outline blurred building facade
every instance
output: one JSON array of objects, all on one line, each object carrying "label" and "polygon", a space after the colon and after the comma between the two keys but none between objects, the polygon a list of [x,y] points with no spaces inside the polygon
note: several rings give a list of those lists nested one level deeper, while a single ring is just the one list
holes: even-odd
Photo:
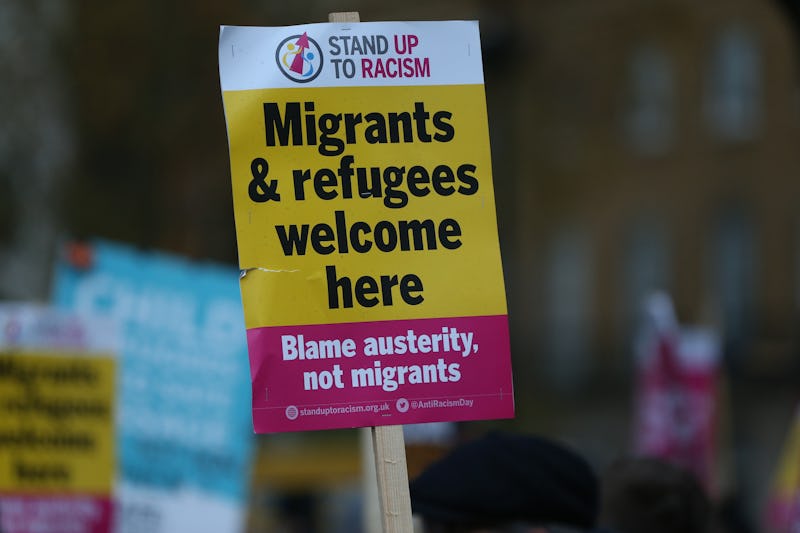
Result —
[{"label": "blurred building facade", "polygon": [[[534,404],[545,388],[555,392],[555,399],[581,395],[589,400],[567,409],[563,419],[543,424],[570,436],[598,458],[609,452],[592,438],[599,433],[619,454],[631,437],[625,402],[630,403],[634,340],[645,295],[658,288],[672,294],[681,322],[717,327],[722,336],[727,385],[725,446],[730,445],[728,489],[744,491],[754,514],[772,469],[771,455],[783,436],[796,401],[798,369],[798,310],[800,306],[800,153],[800,73],[792,28],[775,3],[761,0],[694,2],[673,0],[645,3],[621,0],[597,3],[575,2],[520,3],[515,11],[522,65],[515,100],[515,126],[509,136],[518,140],[515,186],[506,206],[515,212],[511,241],[505,241],[512,258],[509,297],[517,375],[521,371],[532,387],[518,386],[520,393]],[[548,419],[541,409],[534,409],[538,420]]]},{"label": "blurred building facade", "polygon": [[[797,61],[791,30],[774,3],[762,1],[712,2],[669,2],[560,2],[525,4],[520,17],[533,25],[523,46],[533,54],[521,89],[518,137],[530,139],[527,150],[521,151],[516,198],[520,234],[515,245],[526,253],[517,264],[524,273],[517,276],[540,304],[517,310],[516,319],[535,324],[528,343],[544,342],[544,351],[559,360],[573,360],[580,364],[551,367],[554,382],[581,378],[566,375],[576,367],[595,366],[615,368],[626,351],[645,294],[662,288],[674,296],[681,321],[720,326],[726,340],[726,357],[747,372],[783,374],[797,357],[795,331],[799,299],[798,258],[800,227],[797,141],[800,125]],[[589,361],[577,361],[589,351],[599,352]],[[568,330],[587,340],[569,339]]]}]

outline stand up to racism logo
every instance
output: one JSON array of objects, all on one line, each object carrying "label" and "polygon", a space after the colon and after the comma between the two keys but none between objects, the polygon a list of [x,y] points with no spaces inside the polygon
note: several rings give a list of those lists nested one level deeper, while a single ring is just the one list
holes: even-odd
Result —
[{"label": "stand up to racism logo", "polygon": [[310,38],[305,31],[302,35],[293,35],[283,40],[279,45],[276,51],[276,61],[281,72],[290,80],[300,83],[310,82],[320,74],[323,64],[323,55],[320,47],[315,40]]}]

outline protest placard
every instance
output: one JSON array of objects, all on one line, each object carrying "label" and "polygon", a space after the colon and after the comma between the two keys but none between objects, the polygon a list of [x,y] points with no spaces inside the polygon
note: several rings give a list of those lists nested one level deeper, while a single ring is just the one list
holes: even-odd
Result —
[{"label": "protest placard", "polygon": [[241,287],[251,368],[254,427],[258,433],[512,417],[514,410],[506,305],[497,232],[479,33],[475,21],[421,22],[331,23],[269,28],[223,26],[219,49],[220,74],[230,149],[233,197],[241,274]]},{"label": "protest placard", "polygon": [[78,533],[110,533],[113,513],[113,482],[116,469],[114,426],[116,407],[116,361],[112,353],[113,339],[105,321],[94,321],[33,304],[1,304],[0,309],[0,531],[7,533],[29,533],[35,531],[68,531]]}]

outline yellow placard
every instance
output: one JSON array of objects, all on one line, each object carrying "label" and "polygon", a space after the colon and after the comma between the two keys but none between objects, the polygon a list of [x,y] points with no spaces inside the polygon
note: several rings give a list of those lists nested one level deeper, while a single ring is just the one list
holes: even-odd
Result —
[{"label": "yellow placard", "polygon": [[229,133],[233,192],[246,327],[271,326],[506,314],[506,307],[498,241],[483,84],[465,85],[306,88],[228,91],[223,94]]},{"label": "yellow placard", "polygon": [[107,495],[111,493],[114,471],[114,417],[115,361],[110,357],[71,353],[32,351],[0,351],[0,492],[46,494],[84,494]]}]

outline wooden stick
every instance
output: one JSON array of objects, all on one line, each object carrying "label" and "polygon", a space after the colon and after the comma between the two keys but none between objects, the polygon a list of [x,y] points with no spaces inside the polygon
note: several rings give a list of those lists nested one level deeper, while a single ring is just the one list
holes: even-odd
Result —
[{"label": "wooden stick", "polygon": [[387,426],[373,427],[372,431],[379,496],[384,533],[411,533],[413,529],[407,466],[402,425]]},{"label": "wooden stick", "polygon": [[[413,533],[413,528],[407,466],[402,425],[372,427],[372,438],[378,487],[378,491],[383,529],[384,533]],[[337,12],[329,14],[329,22],[360,22],[360,16],[358,12]]]},{"label": "wooden stick", "polygon": [[360,22],[360,17],[359,12],[336,12],[329,14],[329,22]]}]

